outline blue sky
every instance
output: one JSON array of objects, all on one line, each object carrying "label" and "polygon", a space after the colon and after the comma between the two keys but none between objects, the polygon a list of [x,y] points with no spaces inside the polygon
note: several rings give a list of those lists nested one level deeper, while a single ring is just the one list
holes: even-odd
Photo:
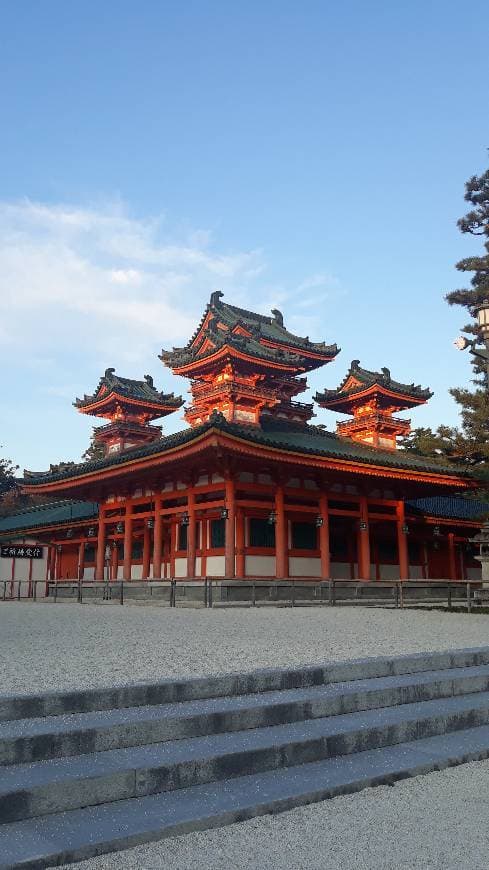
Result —
[{"label": "blue sky", "polygon": [[[226,299],[262,311],[280,308],[290,329],[342,346],[338,360],[309,378],[312,388],[337,386],[353,357],[372,369],[386,364],[399,379],[431,386],[436,397],[411,416],[417,426],[457,422],[457,413],[447,388],[468,381],[470,361],[451,346],[465,316],[444,304],[443,293],[464,283],[452,266],[458,258],[481,249],[477,240],[461,237],[455,222],[464,212],[464,180],[487,167],[488,125],[487,3],[446,0],[392,0],[199,2],[114,0],[37,3],[11,0],[0,5],[0,117],[2,168],[0,175],[0,361],[2,376],[0,445],[22,467],[43,469],[52,461],[78,459],[88,442],[93,421],[81,417],[70,404],[76,396],[93,390],[107,365],[129,377],[152,373],[158,386],[186,393],[187,384],[163,368],[157,357],[162,346],[185,343],[213,289],[223,289]],[[319,410],[317,421],[334,427],[335,415]],[[178,413],[164,423],[168,432],[182,426]]]}]

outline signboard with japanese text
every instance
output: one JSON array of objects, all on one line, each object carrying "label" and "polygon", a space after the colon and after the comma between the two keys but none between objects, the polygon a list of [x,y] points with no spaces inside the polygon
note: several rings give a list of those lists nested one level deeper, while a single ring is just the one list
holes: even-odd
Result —
[{"label": "signboard with japanese text", "polygon": [[1,548],[0,554],[2,558],[26,558],[41,559],[43,556],[43,548],[39,546],[27,545],[2,545]]}]

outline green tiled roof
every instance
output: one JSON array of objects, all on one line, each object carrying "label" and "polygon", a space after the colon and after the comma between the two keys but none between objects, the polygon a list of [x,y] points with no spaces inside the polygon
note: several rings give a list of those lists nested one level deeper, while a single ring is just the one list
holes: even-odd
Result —
[{"label": "green tiled roof", "polygon": [[[349,396],[359,392],[363,392],[366,388],[376,385],[383,387],[393,392],[408,396],[425,401],[432,397],[433,393],[427,388],[423,388],[419,385],[402,383],[392,379],[389,368],[382,368],[380,372],[369,370],[361,367],[359,360],[353,360],[350,365],[350,369],[337,389],[324,391],[316,394],[315,399],[318,403]],[[361,382],[357,387],[345,391],[344,387],[351,376]]]},{"label": "green tiled roof", "polygon": [[[280,311],[274,310],[271,317],[255,313],[221,301],[222,293],[217,291],[212,294],[198,328],[185,347],[161,352],[160,359],[166,364],[175,368],[188,364],[196,359],[200,344],[196,345],[195,341],[208,313],[212,312],[216,318],[208,326],[208,332],[217,348],[223,347],[227,345],[247,353],[254,357],[285,363],[297,364],[305,360],[304,352],[318,354],[325,362],[340,352],[336,344],[328,345],[323,342],[311,342],[308,337],[300,337],[288,331],[283,324],[283,317]],[[262,340],[274,342],[288,348],[294,348],[293,352],[267,347]],[[237,334],[232,334],[232,330],[239,325],[251,333],[251,338]],[[307,368],[313,368],[322,365],[322,361],[308,360]],[[210,349],[207,353],[198,356],[200,360],[214,353],[216,349]],[[228,332],[216,327],[218,321],[228,326]]]},{"label": "green tiled roof", "polygon": [[406,501],[406,506],[410,513],[425,515],[435,517],[451,519],[459,519],[468,521],[473,520],[480,520],[486,516],[489,516],[489,502],[485,502],[480,500],[453,496],[443,497],[436,496]]},{"label": "green tiled roof", "polygon": [[314,426],[300,423],[295,424],[272,418],[264,418],[260,427],[228,423],[220,413],[214,413],[208,422],[198,427],[186,429],[145,446],[129,451],[125,451],[103,459],[79,464],[47,475],[29,476],[28,483],[33,485],[62,480],[117,466],[119,464],[168,451],[175,447],[191,442],[212,428],[216,428],[222,432],[242,438],[249,442],[286,450],[300,455],[311,454],[336,459],[386,467],[427,472],[437,475],[472,476],[466,470],[453,465],[441,465],[423,457],[401,451],[384,451],[343,438]]},{"label": "green tiled roof", "polygon": [[[107,368],[93,395],[85,395],[83,399],[77,398],[73,405],[78,408],[88,407],[111,393],[116,393],[121,396],[142,402],[148,402],[154,405],[169,406],[179,408],[183,403],[183,398],[172,393],[167,394],[160,392],[154,387],[153,380],[150,375],[146,375],[143,381],[126,378],[116,375],[114,368]],[[100,395],[104,387],[105,391]]]},{"label": "green tiled roof", "polygon": [[0,519],[0,539],[15,533],[20,533],[24,530],[53,525],[94,519],[98,518],[98,507],[96,503],[71,500],[64,500],[44,504],[29,508],[17,514]]}]

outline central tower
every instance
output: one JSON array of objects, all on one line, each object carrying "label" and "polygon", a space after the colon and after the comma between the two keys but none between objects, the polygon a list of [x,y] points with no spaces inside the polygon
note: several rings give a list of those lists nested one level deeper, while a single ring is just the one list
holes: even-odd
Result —
[{"label": "central tower", "polygon": [[307,380],[302,375],[331,361],[338,352],[337,346],[311,342],[308,337],[297,337],[285,328],[281,312],[274,309],[268,317],[222,302],[222,292],[216,291],[212,295],[196,332],[185,347],[162,352],[159,358],[177,374],[190,378],[192,400],[185,410],[185,418],[192,427],[206,422],[214,411],[220,411],[228,421],[258,425],[263,414],[300,422],[307,422],[313,415],[313,405],[294,401],[295,397],[307,389]]}]

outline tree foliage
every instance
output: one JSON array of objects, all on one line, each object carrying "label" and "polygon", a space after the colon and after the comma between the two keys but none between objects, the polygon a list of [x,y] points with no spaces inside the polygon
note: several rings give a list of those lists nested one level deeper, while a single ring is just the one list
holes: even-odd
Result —
[{"label": "tree foliage", "polygon": [[[443,461],[454,461],[487,466],[489,462],[489,386],[486,367],[483,361],[475,357],[472,363],[474,371],[473,389],[453,387],[450,392],[460,409],[461,424],[460,428],[441,426],[435,431],[428,429],[416,429],[402,443],[404,449],[421,453]],[[448,293],[445,298],[449,305],[458,305],[467,311],[472,319],[462,330],[476,339],[476,345],[484,346],[474,316],[477,305],[489,299],[489,169],[479,176],[474,176],[465,184],[465,199],[473,208],[456,223],[462,233],[483,237],[483,252],[481,256],[471,256],[463,259],[456,264],[457,270],[470,276],[470,288],[457,289]]]},{"label": "tree foliage", "polygon": [[10,490],[16,486],[15,473],[18,469],[9,459],[4,458],[0,458],[0,497],[2,497]]},{"label": "tree foliage", "polygon": [[92,433],[90,444],[86,451],[82,455],[82,459],[87,462],[102,459],[105,457],[105,451],[104,447],[101,443],[97,443],[93,434]]}]

